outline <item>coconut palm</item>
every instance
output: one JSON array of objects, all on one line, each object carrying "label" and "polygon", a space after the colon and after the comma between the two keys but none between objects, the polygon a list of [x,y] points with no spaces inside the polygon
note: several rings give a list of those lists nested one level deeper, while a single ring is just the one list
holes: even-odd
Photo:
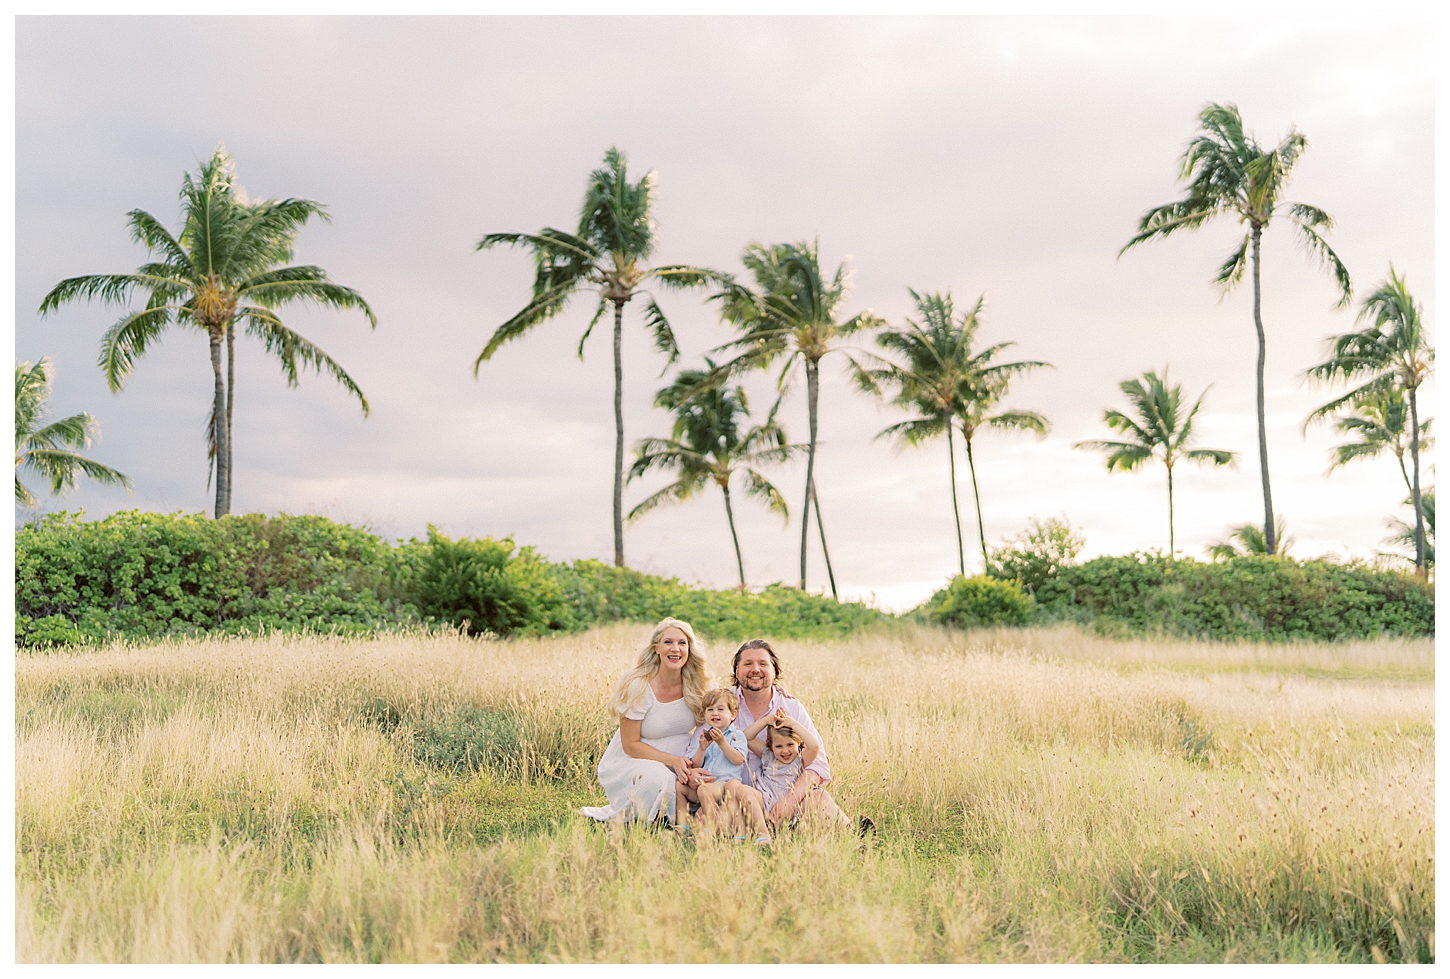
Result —
[{"label": "coconut palm", "polygon": [[[1128,397],[1137,419],[1112,409],[1105,410],[1104,420],[1111,429],[1127,434],[1132,441],[1089,440],[1076,443],[1075,448],[1105,451],[1107,470],[1135,471],[1153,458],[1163,462],[1167,471],[1170,555],[1175,554],[1173,468],[1180,461],[1221,466],[1234,463],[1238,454],[1227,450],[1187,447],[1193,437],[1193,423],[1202,405],[1207,389],[1189,410],[1183,411],[1181,385],[1168,386],[1166,366],[1162,378],[1150,369],[1139,378],[1122,382],[1119,389]],[[1265,541],[1265,553],[1275,554],[1273,538]]]},{"label": "coconut palm", "polygon": [[730,484],[736,472],[744,476],[746,494],[764,500],[770,510],[788,520],[788,509],[785,499],[756,466],[784,462],[805,447],[789,444],[784,429],[770,416],[763,423],[741,432],[750,410],[744,386],[726,387],[711,383],[719,377],[717,365],[706,357],[707,371],[681,370],[674,383],[658,392],[654,404],[676,415],[671,439],[647,438],[636,443],[636,460],[630,471],[630,481],[655,469],[677,471],[677,481],[648,497],[629,513],[630,522],[661,505],[688,501],[711,481],[722,490],[737,563],[742,591],[746,586],[743,558],[734,521]]},{"label": "coconut palm", "polygon": [[[99,299],[107,304],[127,304],[138,290],[146,294],[145,308],[124,314],[103,336],[99,361],[112,392],[119,391],[141,356],[173,324],[202,330],[208,336],[213,377],[213,402],[207,430],[210,463],[216,474],[215,517],[230,513],[232,489],[232,421],[234,402],[234,335],[238,321],[279,360],[289,386],[296,386],[302,366],[328,373],[359,401],[365,417],[370,410],[366,397],[347,372],[320,348],[284,324],[276,307],[302,299],[336,309],[360,309],[375,329],[376,317],[357,291],[332,282],[324,270],[315,266],[290,266],[295,238],[303,225],[314,216],[329,219],[323,204],[295,198],[249,202],[235,182],[234,162],[222,147],[195,174],[184,176],[181,194],[183,227],[174,238],[155,217],[140,209],[128,213],[130,236],[159,258],[128,274],[82,276],[63,280],[43,300],[38,311],[44,317],[67,301]],[[222,344],[226,346],[226,371],[221,366]]]},{"label": "coconut palm", "polygon": [[719,368],[723,377],[756,368],[765,369],[778,359],[783,360],[776,383],[782,399],[791,387],[799,366],[804,365],[807,388],[809,435],[805,494],[801,521],[800,588],[807,588],[807,546],[811,505],[815,504],[817,525],[833,596],[837,595],[814,478],[818,436],[820,361],[858,331],[882,324],[869,309],[843,320],[841,311],[849,285],[845,261],[828,280],[820,266],[818,240],[808,243],[749,245],[741,259],[754,278],[756,291],[732,281],[711,298],[719,302],[723,319],[737,327],[740,336],[717,349],[737,354],[733,360]]},{"label": "coconut palm", "polygon": [[584,343],[609,306],[613,305],[614,411],[616,434],[613,504],[614,564],[624,567],[622,494],[625,450],[622,401],[622,317],[624,306],[639,293],[649,296],[643,312],[657,349],[666,356],[666,368],[680,357],[672,327],[652,295],[641,287],[651,282],[676,290],[726,281],[726,277],[704,267],[683,265],[646,266],[657,244],[653,216],[655,174],[651,170],[633,184],[628,181],[626,157],[613,146],[605,154],[603,166],[590,174],[576,234],[546,227],[537,234],[501,233],[483,235],[475,251],[503,244],[528,248],[534,254],[536,269],[533,294],[527,305],[496,330],[474,363],[474,376],[502,345],[561,312],[575,293],[590,286],[598,290],[598,306],[577,347],[582,360]]},{"label": "coconut palm", "polygon": [[1306,424],[1348,405],[1361,403],[1374,396],[1385,396],[1399,389],[1408,401],[1410,417],[1411,491],[1417,526],[1416,566],[1424,576],[1428,572],[1424,559],[1424,523],[1421,511],[1420,470],[1421,428],[1418,415],[1417,390],[1432,375],[1434,351],[1422,327],[1422,310],[1391,265],[1388,279],[1363,301],[1356,322],[1373,321],[1363,330],[1328,338],[1330,358],[1304,372],[1308,378],[1322,382],[1339,381],[1359,384],[1355,389],[1316,408],[1306,419]]},{"label": "coconut palm", "polygon": [[[1233,526],[1225,539],[1210,542],[1204,550],[1213,560],[1227,560],[1239,556],[1268,554],[1267,544],[1261,528],[1251,522]],[[1275,520],[1275,537],[1278,555],[1285,555],[1295,542],[1293,537],[1287,536],[1285,519],[1280,514]]]},{"label": "coconut palm", "polygon": [[81,474],[105,485],[119,485],[130,491],[131,483],[128,477],[113,469],[81,455],[73,450],[87,447],[99,433],[99,423],[89,413],[79,413],[44,425],[53,374],[50,358],[43,358],[37,363],[22,362],[16,366],[14,398],[15,416],[15,500],[19,505],[31,507],[38,505],[37,499],[21,480],[21,470],[32,472],[49,481],[52,494],[58,494],[75,486]]},{"label": "coconut palm", "polygon": [[[1423,520],[1423,556],[1426,569],[1433,567],[1435,562],[1434,551],[1435,523],[1435,491],[1433,486],[1422,492],[1420,509]],[[1384,543],[1415,548],[1417,540],[1417,527],[1395,518],[1387,520],[1387,527],[1392,531],[1392,535],[1384,540]],[[1413,496],[1404,501],[1404,505],[1413,505]]]},{"label": "coconut palm", "polygon": [[1014,343],[999,343],[974,352],[972,348],[985,297],[957,318],[951,293],[921,295],[908,288],[922,322],[906,319],[902,329],[886,328],[875,336],[877,344],[905,360],[904,365],[866,354],[856,364],[856,382],[864,390],[884,397],[883,389],[895,390],[891,402],[918,416],[885,428],[877,437],[894,437],[901,443],[915,446],[944,433],[947,437],[951,489],[959,555],[959,572],[965,577],[964,548],[956,487],[952,424],[954,419],[961,425],[967,449],[984,563],[988,563],[977,479],[971,453],[971,439],[983,425],[1006,429],[1028,429],[1045,436],[1048,423],[1039,413],[1022,411],[989,412],[1006,392],[1012,378],[1029,370],[1052,365],[1036,361],[993,363],[994,357]]},{"label": "coconut palm", "polygon": [[1137,234],[1119,251],[1119,256],[1140,243],[1198,227],[1220,215],[1230,215],[1249,228],[1233,253],[1222,263],[1214,280],[1225,293],[1242,280],[1246,268],[1252,268],[1254,321],[1258,345],[1256,368],[1256,403],[1265,535],[1269,554],[1276,552],[1267,447],[1264,382],[1266,342],[1261,310],[1260,247],[1262,233],[1280,213],[1288,218],[1305,248],[1334,276],[1341,295],[1336,307],[1348,306],[1352,292],[1348,270],[1316,229],[1330,230],[1334,222],[1330,215],[1313,205],[1280,200],[1293,169],[1308,146],[1307,137],[1292,128],[1273,150],[1266,150],[1244,128],[1237,106],[1208,103],[1199,113],[1201,132],[1191,140],[1182,157],[1180,178],[1189,182],[1185,199],[1150,209],[1140,218]]},{"label": "coconut palm", "polygon": [[[1350,405],[1348,412],[1334,416],[1334,428],[1340,433],[1357,437],[1350,441],[1331,447],[1329,473],[1354,461],[1378,458],[1387,451],[1395,457],[1408,493],[1414,490],[1405,459],[1410,450],[1411,437],[1409,403],[1403,392],[1397,388],[1389,393],[1373,393],[1359,403]],[[1435,440],[1429,435],[1434,419],[1423,419],[1420,424],[1420,449],[1425,452],[1433,446]]]}]

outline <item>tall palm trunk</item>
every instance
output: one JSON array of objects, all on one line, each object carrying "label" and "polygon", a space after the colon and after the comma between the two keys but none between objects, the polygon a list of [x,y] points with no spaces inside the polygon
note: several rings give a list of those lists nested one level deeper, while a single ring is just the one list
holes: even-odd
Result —
[{"label": "tall palm trunk", "polygon": [[616,430],[615,464],[613,494],[614,563],[616,567],[624,567],[623,519],[622,502],[625,445],[622,406],[622,313],[623,303],[618,300],[614,301],[614,324],[613,347],[615,385],[614,394],[614,411]]},{"label": "tall palm trunk", "polygon": [[1265,513],[1264,536],[1266,554],[1275,555],[1278,543],[1275,538],[1274,513],[1271,494],[1266,429],[1265,386],[1266,340],[1261,315],[1260,249],[1262,227],[1255,222],[1251,232],[1251,254],[1253,285],[1253,310],[1258,346],[1256,373],[1256,400],[1259,450],[1261,466],[1261,479]]},{"label": "tall palm trunk", "polygon": [[979,538],[984,564],[984,574],[989,566],[989,562],[977,478],[975,474],[974,459],[970,438],[964,428],[964,439],[972,484],[979,531]]},{"label": "tall palm trunk", "polygon": [[209,330],[209,353],[214,376],[214,403],[213,407],[215,462],[217,481],[214,517],[219,518],[229,513],[230,477],[224,465],[229,446],[229,435],[226,411],[226,389],[221,360],[222,333]]},{"label": "tall palm trunk", "polygon": [[227,371],[226,388],[226,427],[228,435],[225,465],[227,475],[226,484],[227,488],[226,492],[225,511],[230,514],[232,501],[233,453],[233,442],[230,438],[230,434],[233,430],[233,414],[235,378],[234,363],[234,322],[228,320],[226,338]]},{"label": "tall palm trunk", "polygon": [[1419,459],[1419,432],[1416,390],[1413,386],[1409,391],[1412,426],[1411,450],[1414,479],[1412,498],[1416,520],[1415,538],[1416,542],[1416,568],[1421,577],[1428,578],[1428,570],[1425,559],[1425,527],[1419,476],[1420,472]]},{"label": "tall palm trunk", "polygon": [[946,433],[949,452],[949,466],[952,501],[959,555],[959,573],[965,578],[964,547],[958,503],[955,469],[952,425],[949,416],[946,420]]},{"label": "tall palm trunk", "polygon": [[745,591],[747,586],[743,564],[743,559],[733,516],[733,511],[728,484],[722,484],[726,511],[737,560],[740,582],[740,590]]},{"label": "tall palm trunk", "polygon": [[833,569],[826,540],[819,500],[812,480],[810,494],[815,507],[816,521],[831,590],[833,598],[839,600]]},{"label": "tall palm trunk", "polygon": [[802,528],[800,554],[800,589],[804,591],[807,587],[807,552],[810,511],[814,488],[813,481],[814,466],[817,442],[818,376],[818,363],[807,358],[806,365],[808,396],[809,437],[805,495],[801,522]]},{"label": "tall palm trunk", "polygon": [[[1401,471],[1403,480],[1407,488],[1407,492],[1413,496],[1413,483],[1408,470],[1406,469],[1402,450],[1396,454],[1397,462]],[[1413,439],[1413,431],[1412,433],[1412,441]]]},{"label": "tall palm trunk", "polygon": [[1170,528],[1170,559],[1176,558],[1176,544],[1174,524],[1174,501],[1172,467],[1170,463],[1167,467],[1168,495],[1168,512]]}]

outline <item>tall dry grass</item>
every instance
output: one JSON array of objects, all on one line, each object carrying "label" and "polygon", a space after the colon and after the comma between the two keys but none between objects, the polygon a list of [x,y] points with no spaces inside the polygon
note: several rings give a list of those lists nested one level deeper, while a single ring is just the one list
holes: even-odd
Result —
[{"label": "tall dry grass", "polygon": [[[574,810],[602,800],[591,771],[612,728],[602,706],[613,679],[632,662],[649,629],[619,626],[565,639],[501,643],[423,636],[364,641],[308,638],[212,641],[17,658],[17,955],[24,961],[1120,961],[1422,961],[1433,957],[1433,646],[1430,642],[1278,647],[1104,641],[1069,630],[950,633],[905,630],[831,645],[782,644],[786,686],[810,707],[830,751],[838,802],[877,819],[880,836],[864,848],[848,836],[786,834],[770,854],[639,829],[593,827]],[[707,653],[711,674],[725,679],[729,652]]]}]

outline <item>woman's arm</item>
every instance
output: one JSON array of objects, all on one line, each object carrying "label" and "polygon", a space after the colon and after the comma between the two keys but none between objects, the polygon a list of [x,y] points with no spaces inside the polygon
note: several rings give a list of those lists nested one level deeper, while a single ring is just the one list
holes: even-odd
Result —
[{"label": "woman's arm", "polygon": [[643,742],[640,737],[642,721],[621,716],[619,726],[622,747],[626,755],[633,758],[653,760],[672,768],[680,778],[686,776],[690,768],[690,760],[682,756],[670,755]]}]

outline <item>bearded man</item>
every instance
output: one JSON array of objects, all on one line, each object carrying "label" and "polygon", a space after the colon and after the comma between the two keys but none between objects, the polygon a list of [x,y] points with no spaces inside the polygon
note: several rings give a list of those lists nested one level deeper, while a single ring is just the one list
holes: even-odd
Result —
[{"label": "bearded man", "polygon": [[[732,691],[738,698],[740,709],[733,725],[743,731],[760,719],[781,710],[792,722],[807,727],[822,745],[815,760],[803,770],[791,790],[768,811],[767,818],[775,826],[794,824],[802,818],[819,818],[838,828],[849,829],[852,822],[838,807],[825,786],[831,779],[830,767],[825,747],[806,708],[777,684],[781,674],[778,657],[768,641],[760,638],[744,642],[736,652],[733,663],[733,672],[736,684]],[[760,760],[752,751],[746,751],[747,768],[752,784],[760,775]],[[860,819],[860,833],[864,835],[875,830],[873,820],[863,815]]]}]

